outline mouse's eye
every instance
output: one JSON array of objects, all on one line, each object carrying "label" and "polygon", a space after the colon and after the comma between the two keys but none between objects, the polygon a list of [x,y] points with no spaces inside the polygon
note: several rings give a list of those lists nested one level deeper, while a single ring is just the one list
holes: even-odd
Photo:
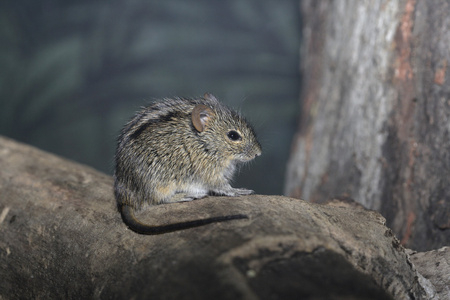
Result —
[{"label": "mouse's eye", "polygon": [[228,138],[233,141],[237,141],[242,139],[241,135],[237,132],[233,130],[232,130],[227,133]]}]

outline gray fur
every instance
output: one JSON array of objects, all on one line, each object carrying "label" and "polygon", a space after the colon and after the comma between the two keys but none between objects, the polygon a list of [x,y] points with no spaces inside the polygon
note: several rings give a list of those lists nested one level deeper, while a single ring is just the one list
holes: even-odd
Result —
[{"label": "gray fur", "polygon": [[[144,204],[152,205],[171,202],[186,201],[203,197],[211,193],[230,196],[234,196],[250,194],[251,190],[232,188],[229,183],[235,171],[237,163],[249,161],[261,154],[261,147],[252,128],[242,116],[221,104],[214,96],[207,94],[203,97],[194,99],[177,98],[165,99],[149,105],[136,114],[132,120],[125,125],[119,137],[115,160],[116,164],[115,175],[115,194],[119,206],[126,205],[138,209]],[[198,132],[192,124],[191,113],[195,106],[202,104],[212,109],[213,114],[203,132]],[[231,129],[241,134],[242,140],[234,141],[227,136]],[[179,197],[178,193],[184,194]]]}]

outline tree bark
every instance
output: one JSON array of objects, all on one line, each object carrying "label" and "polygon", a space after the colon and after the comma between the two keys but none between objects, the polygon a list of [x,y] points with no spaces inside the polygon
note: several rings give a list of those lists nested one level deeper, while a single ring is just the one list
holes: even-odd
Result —
[{"label": "tree bark", "polygon": [[361,207],[334,201],[327,205],[320,205],[286,197],[255,195],[237,198],[211,197],[187,203],[160,205],[144,211],[137,216],[144,221],[162,224],[228,214],[245,213],[250,219],[226,222],[155,236],[139,235],[127,229],[116,210],[111,178],[90,168],[73,163],[28,146],[0,137],[0,299],[260,299],[393,299],[431,299],[435,294],[434,286],[417,272],[408,255],[377,212],[365,210]]},{"label": "tree bark", "polygon": [[378,211],[387,218],[387,223],[400,238],[403,245],[419,250],[431,249],[450,244],[450,78],[447,74],[447,67],[450,60],[450,6],[448,1],[405,0],[399,1],[307,1],[301,1],[303,24],[303,42],[301,52],[303,87],[301,96],[302,110],[300,127],[294,143],[287,174],[285,194],[319,203],[339,195],[353,198],[366,207]]}]

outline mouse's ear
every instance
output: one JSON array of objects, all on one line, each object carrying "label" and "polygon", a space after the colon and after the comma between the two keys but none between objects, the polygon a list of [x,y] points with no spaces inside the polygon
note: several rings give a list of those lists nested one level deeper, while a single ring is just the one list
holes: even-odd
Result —
[{"label": "mouse's ear", "polygon": [[195,106],[193,110],[191,115],[192,119],[192,122],[195,128],[198,132],[203,132],[207,126],[211,118],[214,114],[213,110],[207,106],[202,104],[200,104]]}]

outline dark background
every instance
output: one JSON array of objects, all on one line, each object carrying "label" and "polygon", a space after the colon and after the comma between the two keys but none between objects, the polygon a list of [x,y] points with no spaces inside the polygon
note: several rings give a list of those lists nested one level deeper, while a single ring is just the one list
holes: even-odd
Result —
[{"label": "dark background", "polygon": [[263,146],[263,156],[243,167],[234,185],[253,189],[262,194],[282,194],[286,163],[299,112],[299,71],[300,15],[297,0],[273,1],[249,0],[214,1],[209,0],[189,1],[176,0],[166,1],[127,0],[107,1],[50,1],[20,0],[0,2],[0,134],[31,144],[43,149],[91,166],[109,174],[113,174],[113,159],[116,138],[121,128],[139,108],[157,98],[175,96],[194,97],[210,92],[229,105],[241,111],[254,125]]}]

